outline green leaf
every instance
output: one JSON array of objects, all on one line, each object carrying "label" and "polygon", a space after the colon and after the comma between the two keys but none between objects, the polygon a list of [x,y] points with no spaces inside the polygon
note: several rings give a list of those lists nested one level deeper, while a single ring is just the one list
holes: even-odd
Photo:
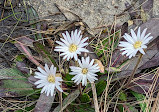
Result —
[{"label": "green leaf", "polygon": [[118,107],[118,108],[120,112],[124,112],[124,110],[123,105],[119,104]]},{"label": "green leaf", "polygon": [[[62,78],[65,80],[65,84],[69,85],[67,86],[72,86],[73,84],[74,83],[69,81],[73,81],[71,79],[75,76],[68,74],[66,74],[65,77]],[[68,82],[67,83],[67,81],[68,81]]]},{"label": "green leaf", "polygon": [[6,68],[4,69],[0,69],[0,79],[7,79],[5,78],[10,79],[16,78],[14,79],[21,78],[25,78],[23,74],[16,68]]},{"label": "green leaf", "polygon": [[120,68],[112,67],[108,68],[106,68],[107,71],[114,72],[120,72],[122,70]]},{"label": "green leaf", "polygon": [[20,54],[16,56],[14,60],[16,61],[20,61],[20,62],[24,60],[25,56],[26,55]]},{"label": "green leaf", "polygon": [[83,103],[86,103],[90,101],[90,97],[87,93],[83,93],[79,98],[81,99],[79,100]]},{"label": "green leaf", "polygon": [[[122,90],[119,95],[119,99],[124,102],[128,101],[127,100],[127,96]],[[127,105],[130,111],[131,110],[133,112],[138,112],[138,110],[133,106],[128,103],[126,103],[126,107]],[[119,104],[118,107],[120,111],[121,112],[125,111],[124,110],[124,109],[123,105]]]},{"label": "green leaf", "polygon": [[102,80],[100,81],[96,84],[96,86],[97,96],[101,95],[105,89],[106,85],[106,81]]},{"label": "green leaf", "polygon": [[[126,104],[131,112],[139,112],[137,109],[129,104]],[[120,104],[119,103],[118,108],[120,112],[124,112],[125,109],[124,108],[122,104]],[[126,110],[126,112],[127,112],[127,111]]]},{"label": "green leaf", "polygon": [[6,69],[1,69],[0,72],[0,77],[8,77],[8,79],[6,80],[1,80],[0,90],[1,92],[0,96],[3,97],[15,97],[24,96],[34,92],[34,91],[31,84],[28,82],[27,78],[23,76],[23,75],[18,69],[14,68],[8,68]]},{"label": "green leaf", "polygon": [[68,108],[69,112],[95,112],[95,109],[93,108],[88,104],[79,104],[78,106],[76,105],[70,105]]},{"label": "green leaf", "polygon": [[123,92],[122,91],[119,95],[119,99],[122,101],[126,101],[127,99],[127,95]]},{"label": "green leaf", "polygon": [[[138,92],[130,91],[132,94],[133,95],[134,95],[138,102],[139,101],[143,101],[146,97],[142,94],[136,93]],[[142,111],[142,112],[146,112],[146,110],[147,104],[145,103],[141,103],[139,104]]]}]

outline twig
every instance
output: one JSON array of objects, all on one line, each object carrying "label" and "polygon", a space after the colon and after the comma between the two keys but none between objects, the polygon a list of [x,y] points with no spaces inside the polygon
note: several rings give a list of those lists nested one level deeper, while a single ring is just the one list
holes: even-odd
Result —
[{"label": "twig", "polygon": [[80,95],[82,95],[82,85],[81,82],[78,86],[79,92],[80,90]]},{"label": "twig", "polygon": [[18,43],[23,50],[26,54],[26,57],[31,61],[37,66],[41,67],[43,70],[44,68],[38,61],[34,59],[32,55],[28,52],[21,42],[18,41]]},{"label": "twig", "polygon": [[131,112],[128,107],[124,104],[123,103],[123,108],[124,106],[125,110],[124,112]]},{"label": "twig", "polygon": [[[159,110],[159,93],[158,91],[157,97],[156,97],[153,105],[152,108],[151,112],[158,112]],[[155,76],[156,76],[158,77],[154,77],[156,81],[155,80],[155,85],[156,85],[158,79],[159,71],[159,67],[156,72]],[[151,90],[155,90],[154,89],[155,86],[153,88],[151,88]],[[151,94],[151,96],[152,96],[152,95]],[[149,103],[149,105],[150,105],[150,104]],[[147,104],[147,106],[148,106],[148,105]]]},{"label": "twig", "polygon": [[125,86],[123,87],[125,88],[129,87],[128,86],[131,82],[131,81],[133,78],[137,69],[140,62],[142,58],[143,54],[140,54],[140,55],[136,64],[136,65],[133,70],[132,73],[129,78]]},{"label": "twig", "polygon": [[[113,42],[112,42],[112,45],[110,45],[111,47],[110,48],[111,49],[111,52],[110,52],[110,57],[109,57],[109,67],[108,67],[109,69],[108,69],[108,75],[107,75],[108,77],[107,77],[107,84],[105,89],[105,99],[104,99],[104,112],[107,112],[108,108],[109,108],[109,105],[106,105],[107,102],[108,90],[110,84],[111,83],[112,75],[111,78],[109,78],[110,77],[110,66],[112,61],[111,60],[112,60],[113,50],[114,49],[114,37],[115,37],[115,30],[116,30],[116,16],[114,17],[115,20],[114,20],[114,22],[111,28],[111,31],[113,29],[113,26],[114,26]],[[109,37],[109,43],[110,43],[110,37]],[[110,36],[110,34],[108,34]],[[110,80],[109,80],[110,79]]]},{"label": "twig", "polygon": [[99,112],[99,108],[98,103],[96,90],[95,83],[91,83],[91,84],[93,95],[94,104],[95,108],[95,112]]},{"label": "twig", "polygon": [[[61,112],[63,112],[62,107],[63,109],[62,100],[63,100],[62,96],[62,92],[60,92],[60,100],[61,108]],[[62,89],[62,84],[61,87]]]}]

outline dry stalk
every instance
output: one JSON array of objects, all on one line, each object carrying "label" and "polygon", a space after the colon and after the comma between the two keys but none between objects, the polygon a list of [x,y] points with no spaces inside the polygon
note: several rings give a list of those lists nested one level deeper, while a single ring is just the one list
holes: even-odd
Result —
[{"label": "dry stalk", "polygon": [[95,112],[99,112],[99,108],[98,103],[96,90],[95,83],[91,83],[91,84],[93,95],[94,104],[95,108]]},{"label": "dry stalk", "polygon": [[140,55],[136,64],[132,72],[132,73],[129,78],[125,86],[123,87],[127,88],[131,82],[134,76],[140,62],[142,58],[143,54],[140,54]]},{"label": "dry stalk", "polygon": [[[110,31],[112,31],[113,30],[113,26],[114,26],[114,32],[112,45],[109,46],[111,46],[110,49],[111,47],[110,54],[109,62],[109,66],[108,69],[109,67],[108,71],[107,84],[106,88],[105,89],[105,97],[104,106],[104,110],[102,111],[107,112],[108,108],[109,108],[109,104],[107,105],[106,106],[108,93],[109,86],[111,82],[111,78],[113,77],[111,77],[109,81],[109,79],[110,75],[109,77],[110,73],[110,68],[112,60],[111,61],[112,58],[114,46],[114,39],[115,35],[116,21],[116,15],[114,18],[114,22],[112,26]],[[111,43],[110,36],[110,35],[108,32],[109,37],[108,35],[109,39],[109,43]],[[107,60],[107,59],[106,58],[106,60]]]},{"label": "dry stalk", "polygon": [[[159,91],[157,95],[157,96],[154,102],[151,112],[158,112],[159,110]],[[154,74],[158,76],[157,77],[156,79],[158,79],[159,72],[159,68],[158,67],[156,74]]]},{"label": "dry stalk", "polygon": [[[61,108],[61,112],[63,112],[62,107],[63,109],[63,105],[61,104],[63,104],[62,100],[63,102],[62,93],[61,91],[60,93],[60,102]],[[61,87],[62,89],[62,84]]]},{"label": "dry stalk", "polygon": [[[148,98],[149,97],[146,108],[146,112],[149,112],[150,109],[152,104],[153,100],[150,99],[153,99],[153,96],[156,85],[157,81],[159,76],[158,77],[159,70],[158,68],[155,74],[154,75],[154,79],[153,77],[154,80],[151,85],[147,94]],[[159,111],[154,111],[157,112]]]}]

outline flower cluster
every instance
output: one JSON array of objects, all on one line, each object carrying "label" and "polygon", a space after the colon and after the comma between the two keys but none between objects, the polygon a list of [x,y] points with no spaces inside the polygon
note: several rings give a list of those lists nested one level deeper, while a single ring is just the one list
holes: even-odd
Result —
[{"label": "flower cluster", "polygon": [[[96,72],[99,72],[99,69],[98,64],[94,64],[94,59],[91,60],[88,56],[85,60],[82,56],[82,60],[81,62],[79,58],[78,60],[78,55],[82,53],[83,52],[90,52],[84,47],[88,45],[88,43],[86,42],[88,39],[88,37],[82,39],[81,31],[78,32],[76,29],[74,32],[72,31],[70,36],[66,30],[66,33],[62,33],[62,34],[64,38],[60,38],[61,41],[56,41],[57,44],[59,44],[59,46],[56,46],[54,51],[60,52],[61,53],[60,56],[63,56],[63,59],[68,61],[73,58],[79,63],[79,67],[72,66],[70,67],[72,72],[69,74],[76,75],[71,79],[78,85],[81,81],[83,86],[85,85],[86,87],[87,83],[87,80],[91,82],[92,84],[95,80],[99,80],[94,76],[97,76]],[[41,93],[43,93],[43,92],[47,94],[48,97],[49,93],[52,97],[53,96],[55,89],[55,88],[61,92],[63,92],[63,91],[60,86],[62,84],[59,82],[63,81],[61,77],[56,76],[56,67],[53,66],[53,64],[49,70],[49,68],[47,64],[45,64],[45,70],[41,69],[43,68],[38,67],[38,70],[41,72],[35,72],[35,78],[39,79],[36,83],[35,81],[35,86],[36,84],[38,89],[39,88],[43,87]]]},{"label": "flower cluster", "polygon": [[[94,64],[94,59],[90,59],[90,57],[85,57],[87,58],[82,57],[80,61],[80,59],[78,59],[78,55],[79,55],[83,52],[89,52],[85,47],[89,44],[85,41],[87,41],[88,37],[82,39],[81,31],[74,30],[76,31],[73,32],[72,30],[71,35],[66,31],[66,33],[62,33],[62,34],[64,38],[60,38],[61,41],[56,41],[57,45],[58,43],[60,45],[55,47],[55,51],[60,52],[60,56],[63,56],[63,59],[68,61],[73,58],[78,62],[79,66],[80,67],[70,66],[71,71],[70,73],[71,75],[75,75],[72,79],[77,85],[82,82],[82,85],[85,86],[87,85],[87,80],[91,83],[92,83],[96,80],[99,80],[96,78],[97,74],[96,73],[100,71],[99,68],[98,64]],[[142,33],[140,33],[140,28],[138,28],[137,36],[134,31],[134,30],[131,29],[131,37],[129,34],[125,33],[124,38],[127,42],[123,41],[122,40],[119,44],[120,47],[124,47],[120,50],[123,51],[122,55],[125,55],[129,57],[130,58],[135,57],[135,56],[139,50],[141,52],[139,53],[145,54],[144,49],[147,48],[146,44],[153,38],[149,32],[146,36],[145,34],[147,29],[144,29]],[[35,78],[40,79],[34,84],[39,88],[43,87],[41,93],[43,93],[43,92],[47,94],[48,97],[49,93],[52,97],[53,96],[55,89],[55,88],[61,92],[63,92],[63,91],[60,86],[62,84],[59,82],[63,81],[62,78],[56,75],[56,67],[53,66],[53,64],[49,70],[49,68],[47,64],[45,64],[45,66],[44,71],[42,68],[38,67],[38,70],[41,72],[35,72]]]}]

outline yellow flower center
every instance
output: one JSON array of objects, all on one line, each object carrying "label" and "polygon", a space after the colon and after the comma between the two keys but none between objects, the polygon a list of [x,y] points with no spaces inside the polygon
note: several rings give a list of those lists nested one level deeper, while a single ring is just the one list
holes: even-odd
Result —
[{"label": "yellow flower center", "polygon": [[55,76],[51,75],[49,75],[47,79],[49,83],[55,83]]},{"label": "yellow flower center", "polygon": [[136,50],[138,48],[141,47],[142,42],[141,41],[137,41],[137,43],[136,41],[134,45],[133,45]]},{"label": "yellow flower center", "polygon": [[82,71],[82,72],[84,75],[87,74],[88,70],[87,68],[83,68]]},{"label": "yellow flower center", "polygon": [[77,49],[77,45],[73,44],[72,43],[69,47],[69,51],[71,52],[75,52]]}]

